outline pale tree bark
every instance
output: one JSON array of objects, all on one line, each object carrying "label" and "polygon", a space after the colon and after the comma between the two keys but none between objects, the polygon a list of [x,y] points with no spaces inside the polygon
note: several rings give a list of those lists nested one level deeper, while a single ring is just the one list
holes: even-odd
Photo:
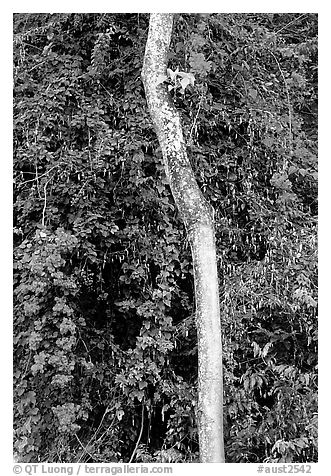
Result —
[{"label": "pale tree bark", "polygon": [[149,110],[162,151],[166,176],[181,217],[185,225],[192,252],[194,274],[197,330],[198,338],[198,426],[200,462],[224,462],[223,425],[223,392],[221,332],[217,267],[212,207],[205,199],[198,186],[188,158],[179,115],[164,83],[158,85],[160,77],[166,75],[168,53],[171,37],[173,21],[173,14],[151,14],[142,75]]}]

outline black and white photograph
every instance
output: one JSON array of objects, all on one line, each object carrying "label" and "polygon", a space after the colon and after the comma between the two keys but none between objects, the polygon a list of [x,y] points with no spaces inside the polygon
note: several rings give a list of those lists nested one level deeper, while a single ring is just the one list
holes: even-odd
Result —
[{"label": "black and white photograph", "polygon": [[252,470],[241,474],[310,473],[318,460],[318,202],[318,12],[248,12],[214,13],[112,13],[111,2],[107,12],[12,13],[12,64],[13,107],[12,140],[13,210],[13,457],[15,474],[118,474],[111,466],[125,472],[179,473],[187,464],[233,463]]}]

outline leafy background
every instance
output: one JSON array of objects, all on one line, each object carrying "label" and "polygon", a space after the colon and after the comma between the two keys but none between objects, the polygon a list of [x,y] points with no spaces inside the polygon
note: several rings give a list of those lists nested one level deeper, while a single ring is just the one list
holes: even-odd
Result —
[{"label": "leafy background", "polygon": [[[197,341],[194,318],[194,293],[190,249],[164,174],[160,150],[148,114],[140,75],[148,29],[148,14],[14,14],[14,401],[15,453],[21,462],[197,462],[198,444],[195,415],[197,400]],[[231,462],[308,462],[317,460],[317,20],[314,14],[187,14],[177,15],[168,67],[194,75],[195,83],[170,91],[181,114],[191,162],[201,189],[214,208],[219,269],[224,350],[226,461]]]}]

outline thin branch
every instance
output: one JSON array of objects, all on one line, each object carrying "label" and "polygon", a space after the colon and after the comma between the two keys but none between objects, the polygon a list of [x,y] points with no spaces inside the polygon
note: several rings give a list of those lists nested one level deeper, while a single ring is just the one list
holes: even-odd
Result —
[{"label": "thin branch", "polygon": [[42,65],[47,61],[45,60],[44,60],[40,62],[28,70],[28,74],[29,73],[35,69]]},{"label": "thin branch", "polygon": [[118,185],[121,181],[123,176],[124,168],[124,161],[121,161],[121,171],[120,176],[116,183],[115,184],[112,190],[114,197],[115,200],[115,190]]},{"label": "thin branch", "polygon": [[144,404],[142,404],[142,409],[141,422],[141,426],[139,435],[133,452],[129,461],[129,464],[132,463],[134,457],[140,442],[142,436],[144,421]]},{"label": "thin branch", "polygon": [[44,188],[44,205],[42,213],[42,226],[44,226],[45,222],[45,216],[47,204],[47,186],[51,179],[45,183]]},{"label": "thin branch", "polygon": [[275,35],[279,33],[280,32],[285,29],[292,24],[298,21],[303,17],[307,16],[309,16],[305,14],[301,14],[298,18],[296,18],[281,28],[275,32],[274,33]]},{"label": "thin branch", "polygon": [[23,373],[22,379],[25,378],[25,377],[27,374],[28,367],[30,362],[32,353],[30,349],[28,359],[25,369]]},{"label": "thin branch", "polygon": [[[34,48],[40,51],[40,52],[44,51],[42,49],[32,44],[30,44],[24,41],[20,40],[20,44],[22,44],[32,48]],[[14,40],[15,42],[15,39]]]},{"label": "thin branch", "polygon": [[[83,450],[83,455],[87,454],[93,459],[91,460],[95,460],[95,459],[91,453],[86,449],[78,437],[76,433],[75,432],[75,436],[80,445],[84,451]],[[81,456],[78,461],[79,462],[81,460],[82,456]]]},{"label": "thin branch", "polygon": [[269,51],[271,55],[274,59],[276,63],[281,75],[284,82],[287,98],[288,111],[289,121],[289,133],[290,147],[290,151],[292,151],[292,116],[291,107],[290,96],[285,76],[282,70],[279,62],[273,52],[269,50]]},{"label": "thin branch", "polygon": [[65,162],[60,162],[62,163],[57,164],[52,167],[46,172],[40,175],[35,177],[35,178],[27,180],[21,183],[20,185],[25,185],[27,183],[35,181],[49,174],[51,170],[58,167],[63,164],[65,164]]},{"label": "thin branch", "polygon": [[72,203],[75,204],[78,202],[79,198],[82,193],[82,192],[86,185],[89,181],[89,179],[86,179],[84,183],[76,195],[77,196],[73,199]]},{"label": "thin branch", "polygon": [[88,153],[90,168],[91,172],[93,172],[93,164],[91,154],[91,149],[90,144],[91,146],[91,140],[90,129],[88,126]]},{"label": "thin branch", "polygon": [[79,337],[78,342],[79,340],[83,343],[83,347],[84,346],[88,356],[90,364],[92,361],[91,357],[90,352],[85,342],[82,337],[80,332],[78,330],[78,335]]},{"label": "thin branch", "polygon": [[188,142],[188,144],[191,144],[191,140],[193,131],[196,125],[197,119],[199,115],[201,107],[203,96],[201,96],[200,99],[197,113],[194,119],[194,121],[190,131]]},{"label": "thin branch", "polygon": [[101,82],[100,79],[98,82],[100,85],[106,92],[110,97],[112,100],[113,98],[113,96],[106,88]]},{"label": "thin branch", "polygon": [[39,185],[39,181],[38,170],[37,160],[35,163],[35,179],[34,179],[36,182],[38,195],[40,199],[41,197]]},{"label": "thin branch", "polygon": [[[86,446],[87,447],[89,447],[91,443],[96,437],[100,429],[106,414],[108,413],[108,407],[107,407],[103,415],[99,425],[97,429],[91,438],[88,442]],[[81,462],[81,460],[86,453],[90,455],[91,456],[87,449],[83,447],[85,452],[82,454],[77,462],[77,463]]]},{"label": "thin branch", "polygon": [[112,422],[110,424],[106,429],[96,441],[96,443],[98,443],[99,444],[110,429],[114,424],[115,419],[113,418]]}]

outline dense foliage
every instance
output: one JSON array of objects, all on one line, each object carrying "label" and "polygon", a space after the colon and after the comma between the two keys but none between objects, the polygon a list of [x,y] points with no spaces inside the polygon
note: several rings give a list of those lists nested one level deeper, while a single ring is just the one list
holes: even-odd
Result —
[{"label": "dense foliage", "polygon": [[[15,14],[14,21],[14,243],[15,451],[20,461],[77,462],[188,462],[197,461],[198,453],[196,422],[197,350],[190,250],[162,168],[160,152],[148,115],[140,76],[148,26],[148,15],[126,14]],[[171,93],[181,114],[190,156],[200,187],[215,209],[224,344],[226,461],[231,462],[304,462],[317,460],[317,302],[316,226],[317,206],[317,16],[310,14],[187,14],[177,16],[169,64],[170,70],[194,74],[195,81],[183,89],[174,84]]]}]

